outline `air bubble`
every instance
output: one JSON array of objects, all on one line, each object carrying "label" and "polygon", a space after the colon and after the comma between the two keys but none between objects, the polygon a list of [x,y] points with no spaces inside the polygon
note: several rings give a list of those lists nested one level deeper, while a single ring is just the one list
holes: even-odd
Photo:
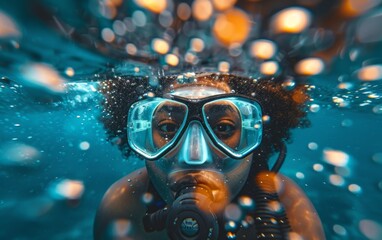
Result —
[{"label": "air bubble", "polygon": [[351,184],[348,186],[348,190],[353,193],[356,194],[358,194],[362,192],[362,189],[359,185],[355,184]]},{"label": "air bubble", "polygon": [[88,150],[90,147],[90,143],[86,141],[84,141],[80,143],[79,146],[80,149],[86,151],[84,150]]},{"label": "air bubble", "polygon": [[144,193],[142,196],[142,202],[147,205],[148,205],[152,202],[154,198],[152,194],[147,192],[148,193]]},{"label": "air bubble", "polygon": [[315,164],[314,163],[313,168],[316,172],[322,172],[324,168],[322,164]]},{"label": "air bubble", "polygon": [[296,175],[297,178],[300,179],[304,179],[305,177],[305,175],[301,172],[297,172]]},{"label": "air bubble", "polygon": [[308,145],[308,148],[311,150],[317,150],[318,148],[318,144],[314,142],[310,142]]},{"label": "air bubble", "polygon": [[329,181],[332,185],[337,186],[343,186],[345,183],[345,181],[342,176],[335,174],[333,174],[329,176]]},{"label": "air bubble", "polygon": [[224,213],[224,217],[225,215],[226,219],[234,221],[238,221],[240,220],[242,216],[242,212],[238,205],[234,204],[230,204],[225,208]]},{"label": "air bubble", "polygon": [[320,106],[317,104],[312,104],[310,107],[310,111],[315,113],[319,111],[320,110]]},{"label": "air bubble", "polygon": [[347,235],[347,231],[346,230],[343,226],[336,224],[333,226],[333,231],[337,234],[341,236],[345,236]]}]

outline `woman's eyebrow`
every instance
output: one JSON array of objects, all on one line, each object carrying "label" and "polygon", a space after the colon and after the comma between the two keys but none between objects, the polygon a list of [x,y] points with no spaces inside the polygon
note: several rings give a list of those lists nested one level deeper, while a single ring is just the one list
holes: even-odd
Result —
[{"label": "woman's eyebrow", "polygon": [[184,112],[185,112],[185,108],[183,106],[169,105],[164,105],[162,106],[161,106],[154,112],[159,113],[163,113],[180,114]]},{"label": "woman's eyebrow", "polygon": [[224,112],[228,111],[230,112],[237,113],[237,109],[233,108],[231,104],[219,104],[215,105],[209,106],[208,111],[213,112],[211,113],[216,113],[224,111]]}]

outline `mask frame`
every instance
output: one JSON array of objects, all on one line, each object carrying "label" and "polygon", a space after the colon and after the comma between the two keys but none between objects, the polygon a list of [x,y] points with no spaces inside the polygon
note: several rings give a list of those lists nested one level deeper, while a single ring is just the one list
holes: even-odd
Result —
[{"label": "mask frame", "polygon": [[[192,121],[198,121],[202,126],[215,147],[233,159],[242,159],[249,155],[261,142],[263,126],[262,121],[262,108],[258,101],[245,95],[237,94],[219,94],[203,98],[192,99],[179,96],[169,93],[160,98],[156,97],[152,98],[147,97],[137,101],[132,104],[128,113],[128,121],[127,128],[128,138],[127,140],[129,145],[132,150],[145,158],[145,159],[153,161],[161,158],[176,146],[179,141]],[[223,100],[229,98],[236,98],[247,102],[254,106],[257,112],[258,119],[249,119],[256,121],[258,136],[256,143],[241,153],[237,153],[227,147],[213,135],[212,130],[206,123],[207,121],[205,114],[203,113],[205,105],[216,100]],[[134,142],[130,140],[135,132],[144,130],[152,127],[151,122],[146,120],[133,120],[131,115],[134,115],[135,108],[137,104],[142,101],[146,101],[151,99],[154,101],[160,99],[172,100],[173,101],[184,104],[187,108],[186,114],[185,118],[179,128],[179,132],[177,132],[173,139],[156,154],[150,154],[136,146]],[[242,128],[249,128],[249,121],[246,119],[242,120]]]}]

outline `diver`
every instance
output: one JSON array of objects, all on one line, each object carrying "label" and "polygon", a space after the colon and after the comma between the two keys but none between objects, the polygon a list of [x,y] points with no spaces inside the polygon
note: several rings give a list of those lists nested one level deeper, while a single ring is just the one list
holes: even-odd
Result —
[{"label": "diver", "polygon": [[[307,98],[306,89],[301,85],[296,84],[293,89],[287,89],[277,81],[266,79],[254,79],[228,74],[208,73],[188,74],[162,77],[154,84],[150,83],[150,79],[127,77],[105,81],[102,86],[104,96],[102,122],[106,128],[109,140],[119,146],[127,157],[134,153],[145,160],[145,168],[136,170],[113,184],[105,194],[95,218],[94,227],[94,239],[279,239],[326,239],[319,217],[310,201],[293,181],[278,173],[286,154],[286,142],[290,140],[290,129],[308,125],[305,110]],[[268,159],[278,152],[278,156],[275,164],[268,166]]]}]

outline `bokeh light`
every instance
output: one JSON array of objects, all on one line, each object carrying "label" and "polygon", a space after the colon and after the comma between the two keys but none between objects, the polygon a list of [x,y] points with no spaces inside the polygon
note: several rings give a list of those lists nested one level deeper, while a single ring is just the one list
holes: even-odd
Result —
[{"label": "bokeh light", "polygon": [[21,33],[14,20],[6,14],[4,12],[0,11],[0,38],[16,37],[20,37],[21,35]]},{"label": "bokeh light", "polygon": [[218,15],[213,26],[213,32],[216,39],[222,44],[226,46],[229,46],[233,44],[242,44],[248,37],[251,30],[251,23],[249,18],[247,14],[241,10],[237,9],[232,9]]},{"label": "bokeh light", "polygon": [[193,17],[199,21],[205,21],[209,19],[212,16],[213,12],[213,7],[212,3],[208,0],[195,0],[192,5],[192,13]]},{"label": "bokeh light", "polygon": [[165,56],[165,60],[168,65],[173,66],[177,66],[179,62],[179,58],[174,54],[168,54]]},{"label": "bokeh light", "polygon": [[381,3],[381,0],[342,0],[341,9],[343,14],[347,16],[352,17],[357,16],[365,12]]},{"label": "bokeh light", "polygon": [[199,38],[195,38],[191,39],[190,45],[190,49],[195,52],[202,52],[204,49],[205,45],[203,40]]},{"label": "bokeh light", "polygon": [[255,41],[251,44],[250,50],[251,56],[256,57],[254,58],[264,59],[264,60],[272,58],[276,53],[277,52],[277,48],[276,44],[272,41],[264,39],[260,39]]},{"label": "bokeh light", "polygon": [[169,51],[170,47],[169,43],[166,41],[162,39],[158,38],[154,38],[151,43],[151,46],[154,51],[160,54],[165,54]]},{"label": "bokeh light", "polygon": [[295,69],[296,73],[302,75],[309,75],[307,76],[313,75],[321,74],[324,69],[324,64],[322,60],[318,58],[308,58],[300,61],[296,64]]},{"label": "bokeh light", "polygon": [[21,81],[28,86],[39,89],[48,91],[51,93],[63,93],[67,87],[63,84],[66,82],[53,67],[45,64],[39,63],[31,63],[21,66],[21,70],[22,76]]},{"label": "bokeh light", "polygon": [[81,198],[83,194],[85,189],[84,185],[82,181],[68,179],[64,179],[55,182],[51,184],[50,188],[49,186],[49,191],[52,197],[56,199],[61,199],[76,200]]},{"label": "bokeh light", "polygon": [[216,9],[220,11],[222,11],[232,8],[235,4],[237,0],[212,0],[213,4],[215,8]]},{"label": "bokeh light", "polygon": [[191,7],[186,3],[180,3],[177,8],[177,15],[181,20],[185,21],[189,19],[191,17],[192,11]]},{"label": "bokeh light", "polygon": [[323,154],[324,161],[325,161],[330,164],[336,166],[344,167],[347,166],[350,160],[350,156],[346,153],[342,151],[330,149],[324,149]]},{"label": "bokeh light", "polygon": [[135,0],[138,5],[151,11],[155,13],[160,13],[166,9],[167,5],[167,0]]},{"label": "bokeh light", "polygon": [[371,240],[377,240],[381,239],[382,233],[382,227],[381,223],[378,222],[370,219],[364,219],[360,221],[358,226],[360,231],[364,234],[364,236]]},{"label": "bokeh light", "polygon": [[381,80],[382,78],[382,65],[369,65],[371,66],[366,66],[360,69],[357,74],[358,78],[363,81],[372,81]]},{"label": "bokeh light", "polygon": [[269,61],[262,63],[260,66],[260,73],[262,73],[264,75],[269,75],[267,76],[274,75],[279,71],[279,66],[278,62],[274,61]]},{"label": "bokeh light", "polygon": [[299,33],[303,31],[308,27],[310,26],[312,19],[311,20],[312,17],[309,11],[303,8],[299,7],[291,7],[282,10],[275,15],[272,20],[271,25],[271,27],[275,33]]}]

